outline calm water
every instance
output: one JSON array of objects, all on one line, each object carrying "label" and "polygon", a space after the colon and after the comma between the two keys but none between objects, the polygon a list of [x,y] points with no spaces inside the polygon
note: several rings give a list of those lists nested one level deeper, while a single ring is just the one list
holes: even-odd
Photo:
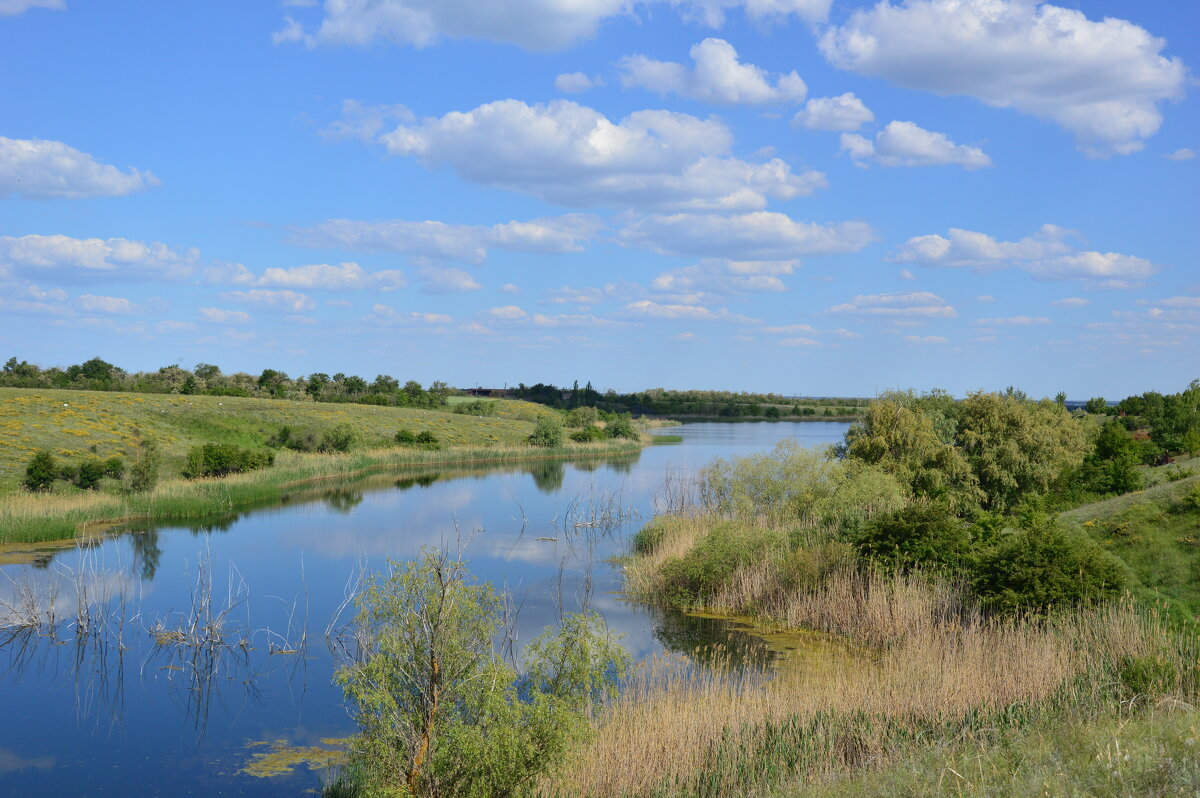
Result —
[{"label": "calm water", "polygon": [[[331,680],[334,663],[325,635],[356,571],[415,556],[423,546],[466,545],[465,554],[475,575],[508,589],[519,606],[518,641],[528,641],[554,620],[560,606],[569,611],[584,605],[600,610],[635,658],[669,649],[684,650],[725,635],[732,644],[752,645],[715,622],[662,613],[621,600],[619,574],[605,559],[626,550],[629,535],[653,514],[665,480],[694,472],[713,458],[763,452],[785,437],[817,447],[841,439],[844,423],[778,423],[692,424],[661,431],[684,438],[683,443],[649,447],[636,457],[610,461],[550,462],[472,472],[416,472],[342,486],[196,528],[164,527],[123,535],[89,548],[8,553],[0,563],[0,601],[19,608],[26,593],[67,620],[77,617],[78,584],[90,590],[94,633],[81,644],[71,623],[61,623],[56,637],[25,632],[0,641],[0,796],[294,796],[319,786],[317,775],[302,766],[291,775],[262,779],[239,772],[262,740],[308,745],[353,734],[354,727]],[[217,651],[154,642],[154,623],[176,628],[188,616],[201,586],[211,583],[214,608],[232,607],[224,621],[245,643]]]}]

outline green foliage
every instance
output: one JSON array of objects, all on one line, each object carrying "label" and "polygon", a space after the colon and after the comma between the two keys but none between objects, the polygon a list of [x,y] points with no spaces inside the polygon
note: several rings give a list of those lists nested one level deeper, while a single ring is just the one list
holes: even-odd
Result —
[{"label": "green foliage", "polygon": [[888,516],[878,518],[867,524],[853,537],[853,541],[864,556],[893,570],[934,569],[959,572],[968,568],[973,559],[973,538],[970,527],[957,517],[946,506],[929,503],[916,503],[908,506]]},{"label": "green foliage", "polygon": [[141,439],[138,454],[130,468],[129,479],[129,491],[136,493],[142,493],[152,490],[157,484],[161,458],[157,442],[152,439]]},{"label": "green foliage", "polygon": [[439,444],[439,439],[431,432],[427,431],[423,431],[415,436],[415,443],[419,445],[437,447]]},{"label": "green foliage", "polygon": [[738,568],[751,563],[780,557],[788,551],[788,540],[786,534],[778,531],[726,522],[716,525],[696,542],[685,554],[664,563],[660,572],[662,596],[669,605],[682,609],[690,609],[709,605],[722,586],[727,584]]},{"label": "green foliage", "polygon": [[394,439],[397,444],[402,445],[411,445],[417,443],[417,437],[415,433],[409,429],[401,428],[395,434]]},{"label": "green foliage", "polygon": [[58,476],[58,468],[54,457],[50,452],[43,450],[35,453],[29,462],[25,470],[25,474],[22,484],[25,489],[34,492],[42,492],[50,490]]},{"label": "green foliage", "polygon": [[106,463],[98,458],[92,457],[82,461],[75,470],[73,481],[76,487],[87,490],[98,490],[101,482],[106,473]]},{"label": "green foliage", "polygon": [[1127,583],[1126,573],[1120,562],[1085,537],[1064,530],[1055,521],[1041,520],[1022,530],[1004,535],[995,546],[981,554],[973,579],[974,591],[986,607],[1003,612],[1024,611],[1045,611],[1059,607],[1096,602],[1119,595]]},{"label": "green foliage", "polygon": [[348,452],[360,440],[357,431],[352,425],[342,423],[335,425],[325,430],[322,435],[319,451],[326,452]]},{"label": "green foliage", "polygon": [[545,416],[538,419],[532,432],[527,441],[531,446],[553,448],[563,446],[565,437],[562,422],[557,416]]},{"label": "green foliage", "polygon": [[125,464],[123,459],[119,456],[113,456],[103,460],[103,475],[113,479],[119,480],[123,479],[125,472]]},{"label": "green foliage", "polygon": [[536,777],[556,767],[572,745],[587,736],[589,708],[614,692],[615,682],[627,669],[628,657],[595,615],[568,615],[559,630],[548,629],[524,650],[525,672],[518,674],[496,654],[492,643],[502,626],[503,601],[490,585],[473,582],[463,564],[439,552],[426,550],[419,561],[392,565],[386,575],[372,577],[357,603],[356,638],[363,642],[359,657],[338,669],[335,678],[353,707],[362,733],[353,742],[350,773],[357,779],[356,792],[342,785],[340,794],[479,797],[529,795]]},{"label": "green foliage", "polygon": [[569,435],[570,439],[576,442],[584,443],[602,440],[607,437],[605,430],[595,425],[590,425],[574,431]]},{"label": "green foliage", "polygon": [[481,400],[474,400],[453,405],[453,412],[455,413],[480,417],[488,417],[496,415],[500,406],[498,402]]},{"label": "green foliage", "polygon": [[210,444],[196,446],[189,450],[183,476],[191,478],[221,476],[255,470],[268,467],[274,463],[274,454],[268,451],[247,449],[230,444]]},{"label": "green foliage", "polygon": [[631,418],[628,414],[623,414],[610,419],[606,424],[605,431],[609,438],[619,439],[640,440],[640,434],[634,425]]},{"label": "green foliage", "polygon": [[571,410],[567,413],[565,423],[568,428],[586,428],[596,424],[600,418],[599,412],[593,407],[578,407]]},{"label": "green foliage", "polygon": [[287,448],[295,451],[310,452],[318,450],[318,444],[315,434],[311,432],[303,432],[285,424],[274,434],[266,440],[266,445],[275,448]]},{"label": "green foliage", "polygon": [[1156,698],[1174,692],[1178,686],[1180,675],[1175,663],[1163,657],[1145,656],[1126,656],[1120,665],[1117,675],[1127,698],[1142,697]]}]

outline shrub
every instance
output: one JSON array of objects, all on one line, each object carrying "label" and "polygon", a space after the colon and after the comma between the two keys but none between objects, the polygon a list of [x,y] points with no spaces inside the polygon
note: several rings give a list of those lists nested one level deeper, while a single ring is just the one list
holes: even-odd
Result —
[{"label": "shrub", "polygon": [[574,431],[569,436],[572,441],[583,443],[591,442],[605,439],[606,435],[603,429],[595,425],[590,425]]},{"label": "shrub", "polygon": [[640,434],[634,425],[630,416],[626,414],[618,416],[607,422],[606,429],[606,433],[609,438],[618,438],[634,440],[640,439]]},{"label": "shrub", "polygon": [[553,416],[543,416],[538,419],[532,434],[526,439],[530,446],[551,448],[563,446],[564,442],[564,432],[562,424],[557,415]]},{"label": "shrub", "polygon": [[125,464],[123,459],[118,456],[112,456],[105,460],[103,464],[104,472],[105,476],[118,480],[123,479],[125,474]]},{"label": "shrub", "polygon": [[348,452],[357,441],[359,437],[355,428],[348,424],[342,423],[326,429],[322,435],[319,451],[324,452]]},{"label": "shrub", "polygon": [[303,432],[292,429],[289,425],[284,425],[274,435],[267,439],[266,444],[271,447],[278,448],[286,448],[296,451],[311,452],[318,450],[318,443],[313,432]]},{"label": "shrub", "polygon": [[729,522],[716,526],[702,537],[683,556],[666,561],[660,571],[663,599],[670,605],[683,610],[707,606],[740,566],[778,556],[787,550],[786,536],[782,532],[754,527],[742,527]]},{"label": "shrub", "polygon": [[600,416],[596,408],[592,407],[577,407],[567,413],[565,423],[568,428],[586,428],[596,424],[599,420]]},{"label": "shrub", "polygon": [[81,462],[75,472],[73,483],[81,489],[90,490],[97,490],[106,472],[106,463],[98,458],[90,457]]},{"label": "shrub", "polygon": [[22,484],[25,489],[35,492],[49,491],[58,475],[58,469],[53,455],[49,452],[43,450],[35,453],[28,464]]},{"label": "shrub", "polygon": [[1154,697],[1170,693],[1175,690],[1180,676],[1175,665],[1168,660],[1149,656],[1127,656],[1122,660],[1118,673],[1118,678],[1127,697],[1145,696]]},{"label": "shrub", "polygon": [[130,468],[129,490],[133,492],[147,492],[156,486],[159,474],[160,456],[157,444],[153,439],[142,439],[139,455]]},{"label": "shrub", "polygon": [[415,436],[415,443],[420,445],[437,447],[439,444],[439,440],[431,431],[423,431]]},{"label": "shrub", "polygon": [[963,569],[971,558],[972,538],[969,528],[941,504],[920,503],[908,506],[892,514],[867,523],[852,537],[861,554],[893,570],[908,571],[917,568],[941,569],[954,571]]},{"label": "shrub", "polygon": [[1125,586],[1126,576],[1120,563],[1087,538],[1069,533],[1052,521],[1034,524],[1032,528],[1007,534],[993,547],[982,554],[975,569],[973,584],[976,593],[985,606],[1003,612],[1023,610],[1044,611],[1058,607],[1096,602],[1118,595]]},{"label": "shrub", "polygon": [[417,435],[409,429],[403,428],[396,432],[394,439],[397,444],[404,445],[411,445],[417,443]]},{"label": "shrub", "polygon": [[230,444],[220,444],[211,443],[192,447],[189,451],[183,475],[188,478],[220,476],[265,468],[274,464],[274,453],[267,451],[246,449]]},{"label": "shrub", "polygon": [[483,417],[495,416],[498,411],[499,405],[496,401],[474,400],[472,401],[460,403],[453,406],[453,413]]}]

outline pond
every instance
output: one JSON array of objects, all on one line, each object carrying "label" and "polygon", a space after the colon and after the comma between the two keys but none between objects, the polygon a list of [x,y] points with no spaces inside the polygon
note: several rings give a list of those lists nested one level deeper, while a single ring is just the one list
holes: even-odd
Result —
[{"label": "pond", "polygon": [[[478,470],[438,470],[395,473],[297,495],[284,505],[233,515],[191,528],[173,526],[138,530],[82,546],[35,548],[0,553],[0,613],[53,612],[59,621],[56,635],[33,630],[0,632],[0,796],[293,796],[319,788],[319,776],[303,765],[269,778],[243,771],[253,756],[286,745],[319,748],[356,730],[331,679],[336,661],[326,636],[348,621],[353,609],[342,606],[358,573],[417,555],[423,546],[461,547],[474,575],[510,592],[517,609],[516,641],[526,643],[563,612],[588,606],[601,612],[635,659],[716,641],[749,656],[770,656],[773,648],[718,620],[666,613],[622,600],[619,570],[608,559],[627,550],[629,536],[671,495],[664,489],[714,459],[762,452],[788,437],[815,448],[840,440],[847,425],[827,422],[695,423],[659,431],[682,441],[648,447],[637,455],[609,460],[543,461]],[[222,623],[229,646],[204,645],[203,618]]]}]

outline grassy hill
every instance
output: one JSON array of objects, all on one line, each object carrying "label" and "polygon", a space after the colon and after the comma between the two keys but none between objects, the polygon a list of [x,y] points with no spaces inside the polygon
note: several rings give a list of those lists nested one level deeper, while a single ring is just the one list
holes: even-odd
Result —
[{"label": "grassy hill", "polygon": [[189,448],[200,443],[217,442],[258,448],[284,425],[318,436],[332,425],[345,423],[354,426],[366,448],[388,445],[399,428],[432,432],[445,447],[519,446],[531,430],[534,418],[554,412],[533,403],[499,400],[493,415],[483,419],[451,412],[350,404],[312,403],[251,398],[0,388],[0,496],[18,490],[25,466],[34,452],[46,448],[63,460],[76,461],[90,455],[132,457],[140,435],[157,440],[163,452],[163,477],[179,475]]}]

